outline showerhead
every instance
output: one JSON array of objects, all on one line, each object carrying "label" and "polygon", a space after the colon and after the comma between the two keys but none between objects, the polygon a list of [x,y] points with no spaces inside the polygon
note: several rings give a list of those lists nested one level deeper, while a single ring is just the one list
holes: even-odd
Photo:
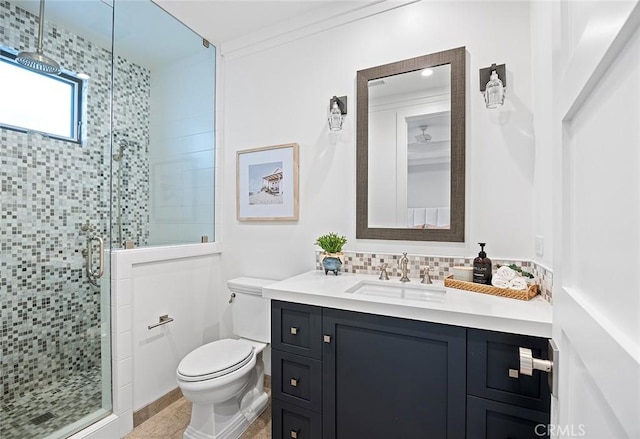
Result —
[{"label": "showerhead", "polygon": [[133,148],[134,150],[140,145],[138,141],[132,140],[125,138],[121,138],[117,140],[118,152],[112,155],[114,161],[120,161],[123,156],[125,148]]},{"label": "showerhead", "polygon": [[114,161],[119,161],[121,160],[123,156],[123,152],[126,147],[129,146],[129,142],[125,139],[119,139],[118,142],[118,152],[112,155]]},{"label": "showerhead", "polygon": [[39,26],[37,48],[36,52],[24,51],[19,53],[16,58],[16,61],[20,64],[28,68],[37,72],[55,75],[59,74],[62,71],[60,65],[54,60],[43,54],[43,38],[44,16],[44,0],[40,0],[40,7]]},{"label": "showerhead", "polygon": [[59,74],[61,71],[61,67],[56,61],[40,52],[31,52],[23,51],[18,54],[16,61],[20,64],[32,70],[43,73],[55,75]]}]

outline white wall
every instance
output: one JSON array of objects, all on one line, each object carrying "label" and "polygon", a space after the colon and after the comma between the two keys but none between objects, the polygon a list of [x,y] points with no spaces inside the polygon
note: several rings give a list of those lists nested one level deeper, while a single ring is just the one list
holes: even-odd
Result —
[{"label": "white wall", "polygon": [[[488,242],[488,256],[510,258],[530,258],[532,253],[532,194],[534,165],[530,77],[529,5],[525,3],[451,2],[420,2],[250,55],[225,61],[224,104],[224,179],[227,190],[224,195],[225,253],[224,273],[226,278],[241,274],[281,278],[314,268],[313,242],[318,235],[332,230],[345,235],[350,239],[346,249],[471,256],[475,254],[478,241]],[[414,243],[355,239],[355,72],[360,69],[464,45],[468,51],[467,130],[467,230],[465,244]],[[239,223],[235,217],[235,152],[240,149],[298,141],[300,145],[300,221],[291,223]],[[507,100],[503,108],[491,111],[485,109],[478,83],[478,69],[494,62],[507,64],[508,77]],[[326,128],[328,100],[332,95],[348,95],[349,106],[345,129],[335,137]]]},{"label": "white wall", "polygon": [[214,168],[215,164],[214,119],[215,48],[203,48],[201,52],[178,60],[168,65],[153,67],[151,75],[151,125],[149,152],[150,156],[150,245],[193,243],[200,242],[201,236],[207,235],[212,242],[214,238]]},{"label": "white wall", "polygon": [[[223,104],[223,156],[222,168],[224,184],[222,221],[224,225],[223,279],[243,275],[280,279],[313,269],[315,260],[313,243],[318,235],[331,231],[347,235],[347,250],[379,251],[468,256],[477,254],[477,241],[487,242],[488,256],[498,258],[532,258],[532,198],[534,167],[534,140],[532,123],[529,7],[528,3],[446,2],[420,2],[287,43],[253,54],[224,61]],[[355,73],[360,69],[460,46],[467,46],[467,215],[466,242],[462,244],[355,240]],[[300,145],[300,218],[298,222],[240,223],[235,218],[235,154],[238,150],[297,141]],[[507,63],[507,100],[503,108],[490,111],[485,108],[478,82],[478,70],[493,63]],[[334,95],[348,95],[348,113],[343,131],[336,135],[327,130],[328,99]],[[222,315],[223,328],[229,327],[229,319]]]},{"label": "white wall", "polygon": [[531,29],[536,29],[535,38],[531,38],[532,74],[532,87],[534,91],[532,99],[532,105],[534,116],[533,126],[535,134],[534,187],[532,200],[533,228],[532,241],[537,236],[543,240],[543,250],[540,255],[537,250],[532,252],[533,260],[549,268],[553,268],[553,193],[554,187],[553,164],[553,152],[554,148],[553,137],[553,87],[549,85],[554,83],[553,66],[551,55],[554,51],[552,25],[553,21],[552,12],[554,6],[552,2],[534,1],[531,5]]},{"label": "white wall", "polygon": [[[533,255],[534,175],[543,175],[544,163],[535,162],[533,122],[530,5],[526,2],[451,2],[423,1],[341,25],[328,31],[313,32],[288,40],[280,35],[271,46],[268,38],[256,45],[264,50],[237,50],[233,44],[225,45],[234,48],[227,60],[223,50],[218,87],[218,111],[222,121],[220,174],[222,178],[222,242],[224,246],[223,279],[244,275],[280,279],[314,268],[314,240],[321,234],[332,231],[348,236],[347,250],[470,256],[477,254],[477,241],[487,242],[488,256],[496,258],[530,259]],[[355,75],[357,70],[465,45],[467,52],[467,130],[466,243],[399,242],[401,241],[355,240]],[[297,141],[300,146],[300,220],[295,222],[239,223],[235,213],[235,163],[237,150]],[[507,65],[507,99],[503,108],[489,111],[485,108],[478,81],[478,70],[493,63]],[[343,131],[337,134],[327,132],[328,99],[333,95],[349,97],[348,113]],[[208,29],[196,9],[169,2],[165,5],[177,17],[206,35],[215,36],[215,29]],[[229,324],[225,297],[219,297],[223,328]],[[551,248],[546,220],[539,226],[546,239],[546,248]]]}]

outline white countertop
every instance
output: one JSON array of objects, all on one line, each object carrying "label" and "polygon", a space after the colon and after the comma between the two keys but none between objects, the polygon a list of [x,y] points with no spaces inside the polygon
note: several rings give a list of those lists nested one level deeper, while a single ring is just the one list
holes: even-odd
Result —
[{"label": "white countertop", "polygon": [[[262,292],[264,297],[277,300],[389,316],[495,331],[551,338],[552,306],[540,297],[525,301],[448,288],[441,299],[430,301],[371,296],[349,293],[345,292],[363,281],[376,281],[378,276],[342,273],[336,276],[331,273],[327,275],[321,270],[313,270],[263,287]],[[384,283],[399,284],[398,278],[392,278]],[[412,279],[411,284],[419,284],[419,280]]]}]

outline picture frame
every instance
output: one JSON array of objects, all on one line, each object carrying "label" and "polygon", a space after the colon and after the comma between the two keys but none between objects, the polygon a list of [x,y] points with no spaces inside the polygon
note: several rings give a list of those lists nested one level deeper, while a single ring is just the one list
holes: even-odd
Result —
[{"label": "picture frame", "polygon": [[298,160],[299,148],[297,143],[284,144],[237,151],[236,164],[236,212],[238,221],[297,221],[299,214],[298,192],[299,166]]}]

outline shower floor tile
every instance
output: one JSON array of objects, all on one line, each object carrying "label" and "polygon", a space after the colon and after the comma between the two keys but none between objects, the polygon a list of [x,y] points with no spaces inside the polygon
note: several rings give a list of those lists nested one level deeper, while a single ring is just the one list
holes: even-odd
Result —
[{"label": "shower floor tile", "polygon": [[0,403],[0,439],[33,439],[42,438],[53,433],[69,424],[102,408],[101,381],[101,373],[99,367],[91,370],[82,372],[76,372],[73,376],[43,387],[10,401]]}]

